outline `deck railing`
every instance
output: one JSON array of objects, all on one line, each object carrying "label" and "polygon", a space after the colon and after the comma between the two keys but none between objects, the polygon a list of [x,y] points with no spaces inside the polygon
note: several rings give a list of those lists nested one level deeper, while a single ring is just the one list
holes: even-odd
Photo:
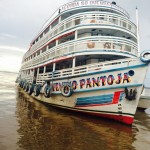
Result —
[{"label": "deck railing", "polygon": [[34,82],[33,81],[33,74],[30,74],[22,73],[21,78],[30,83]]},{"label": "deck railing", "polygon": [[27,62],[26,62],[22,65],[22,69],[26,69],[37,65],[53,59],[62,57],[62,56],[71,54],[72,53],[93,51],[93,55],[95,50],[100,53],[101,52],[105,50],[110,50],[110,52],[114,50],[118,53],[125,53],[132,54],[136,56],[138,52],[137,47],[135,43],[128,40],[125,41],[123,38],[113,38],[113,39],[106,37],[102,39],[93,37],[93,39],[87,38],[90,40],[83,39],[80,41],[75,41],[71,43],[67,44],[63,44],[60,46],[55,47],[38,56]]},{"label": "deck railing", "polygon": [[136,62],[137,59],[133,59],[129,58],[131,59],[128,59],[124,60],[126,59],[111,61],[112,62],[98,63],[88,65],[80,66],[74,68],[70,68],[61,70],[57,70],[53,72],[44,73],[38,74],[36,81],[37,84],[41,84],[45,82],[47,80],[51,80],[61,78],[67,78],[73,76],[78,75],[78,76],[86,73],[90,73],[94,72],[93,73],[98,71],[107,70],[109,68],[113,69],[114,68],[129,66],[130,63]]},{"label": "deck railing", "polygon": [[[63,32],[68,29],[71,28],[81,25],[83,26],[88,24],[91,25],[98,25],[96,24],[103,25],[109,25],[115,27],[122,27],[120,28],[125,29],[130,32],[134,34],[135,36],[137,33],[136,26],[132,22],[127,19],[120,16],[118,16],[110,14],[101,14],[103,15],[95,14],[87,14],[78,16],[74,17],[71,17],[66,19],[61,22],[55,27],[52,29],[40,39],[40,37],[37,42],[33,45],[32,46],[30,50],[30,53],[32,53],[43,45],[51,39],[52,39],[52,37]],[[30,55],[29,53],[28,55]]]}]

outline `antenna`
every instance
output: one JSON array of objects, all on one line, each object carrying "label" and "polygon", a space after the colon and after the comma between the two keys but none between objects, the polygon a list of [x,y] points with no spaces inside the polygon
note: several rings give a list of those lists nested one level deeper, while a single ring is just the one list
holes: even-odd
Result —
[{"label": "antenna", "polygon": [[136,6],[136,17],[137,31],[137,37],[138,51],[138,58],[140,55],[140,42],[139,29],[139,21],[138,8]]}]

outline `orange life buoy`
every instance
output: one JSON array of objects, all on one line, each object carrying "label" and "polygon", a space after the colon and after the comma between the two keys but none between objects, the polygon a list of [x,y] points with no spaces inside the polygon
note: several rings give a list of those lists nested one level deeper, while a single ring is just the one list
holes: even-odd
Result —
[{"label": "orange life buoy", "polygon": [[94,19],[89,22],[91,23],[96,23],[96,19],[95,21]]},{"label": "orange life buoy", "polygon": [[87,43],[87,47],[90,48],[94,48],[95,47],[95,43],[91,41],[88,41]]}]

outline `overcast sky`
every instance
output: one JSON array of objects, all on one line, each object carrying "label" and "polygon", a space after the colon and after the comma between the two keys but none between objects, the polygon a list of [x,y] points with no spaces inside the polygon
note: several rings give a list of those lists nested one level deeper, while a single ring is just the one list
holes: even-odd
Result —
[{"label": "overcast sky", "polygon": [[[54,0],[56,1],[50,0],[0,0],[0,70],[13,71],[18,71],[20,67],[22,57],[24,53],[28,48],[31,41],[36,35],[44,24],[55,10],[60,6],[67,2],[72,1],[70,0]],[[140,42],[141,46],[141,50],[145,50],[150,49],[150,7],[149,9],[150,4],[150,0],[115,0],[119,6],[123,7],[130,14],[131,18],[135,24],[135,9],[137,5],[139,11],[140,37],[141,41]],[[110,0],[106,0],[110,2],[112,1]]]}]

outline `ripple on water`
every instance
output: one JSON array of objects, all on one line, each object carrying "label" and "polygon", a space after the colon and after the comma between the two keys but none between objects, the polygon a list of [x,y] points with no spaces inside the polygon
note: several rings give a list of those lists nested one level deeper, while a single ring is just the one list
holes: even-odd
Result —
[{"label": "ripple on water", "polygon": [[[0,100],[0,150],[10,149],[13,150],[19,149],[20,150],[24,149],[31,150],[46,150],[50,149],[55,150],[114,150],[145,150],[149,149],[150,141],[149,139],[150,135],[150,118],[143,112],[137,111],[134,122],[133,126],[129,126],[106,119],[83,115],[76,113],[59,109],[40,103],[33,99],[28,96],[16,91],[14,86],[15,76],[11,75],[5,74],[3,83],[0,82]],[[10,84],[9,81],[9,76],[11,76],[10,79]]]}]

